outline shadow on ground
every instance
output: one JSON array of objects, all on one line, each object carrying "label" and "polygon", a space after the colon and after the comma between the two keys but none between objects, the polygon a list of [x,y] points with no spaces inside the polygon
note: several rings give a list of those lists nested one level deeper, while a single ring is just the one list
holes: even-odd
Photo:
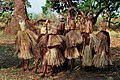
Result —
[{"label": "shadow on ground", "polygon": [[60,72],[56,74],[56,76],[51,77],[47,77],[41,78],[40,79],[39,74],[35,74],[31,72],[26,73],[28,74],[24,74],[20,71],[22,71],[21,68],[19,68],[13,69],[14,66],[19,65],[21,64],[21,60],[17,58],[17,55],[14,48],[14,44],[8,44],[6,45],[1,45],[0,48],[0,80],[6,80],[6,78],[10,80],[10,79],[13,80],[120,80],[120,48],[118,47],[111,48],[111,53],[114,57],[114,61],[112,67],[111,65],[109,69],[107,68],[104,69],[104,70],[93,68],[94,67],[88,68],[90,67],[85,68],[81,68],[79,65],[79,60],[80,59],[76,60],[76,66],[73,71],[69,69],[66,71],[60,71]]}]

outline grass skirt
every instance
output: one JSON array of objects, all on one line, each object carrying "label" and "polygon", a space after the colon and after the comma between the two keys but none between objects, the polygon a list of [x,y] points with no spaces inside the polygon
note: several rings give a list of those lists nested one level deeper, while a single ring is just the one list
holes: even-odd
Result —
[{"label": "grass skirt", "polygon": [[106,64],[107,66],[108,64],[108,57],[105,52],[105,50],[103,50],[102,53],[98,53],[95,55],[94,56],[93,61],[93,65],[96,67],[100,68],[104,68]]},{"label": "grass skirt", "polygon": [[22,31],[18,31],[18,33],[16,37],[16,43],[15,41],[16,45],[15,45],[17,50],[21,50],[20,51],[18,54],[18,58],[23,59],[29,59],[33,58],[33,50],[32,50],[34,45],[36,45],[36,41],[37,37],[36,34],[31,31],[27,29],[28,30]]},{"label": "grass skirt", "polygon": [[43,61],[43,64],[47,63],[47,65],[54,65],[59,66],[59,65],[64,63],[65,60],[63,56],[57,48],[53,48],[51,49],[47,49],[49,50],[45,53]]},{"label": "grass skirt", "polygon": [[90,40],[89,45],[83,45],[83,53],[82,57],[83,57],[82,61],[82,65],[85,66],[91,66],[92,64],[92,58],[93,58],[92,54],[92,50],[95,46],[96,42],[96,36],[94,34],[90,34]]},{"label": "grass skirt", "polygon": [[92,52],[90,46],[91,45],[86,45],[84,49],[84,51],[82,63],[83,66],[91,66],[92,64]]},{"label": "grass skirt", "polygon": [[57,34],[53,35],[49,35],[48,38],[47,47],[55,46],[59,45],[63,45],[62,44],[64,41],[63,36],[59,35],[55,35]]},{"label": "grass skirt", "polygon": [[[95,65],[95,67],[98,67],[98,68],[104,68],[104,67],[109,64],[111,65],[112,64],[112,57],[110,56],[109,50],[110,50],[110,42],[109,41],[111,41],[109,40],[110,38],[109,38],[109,33],[108,32],[100,32],[96,34],[97,36],[98,43],[96,44],[96,48],[95,49],[96,49],[96,54],[94,55],[94,57],[93,57],[93,65]],[[105,35],[104,33],[106,33]],[[107,34],[107,35],[106,34]]]},{"label": "grass skirt", "polygon": [[78,58],[80,55],[77,48],[75,47],[71,47],[73,48],[66,48],[65,53],[64,54],[65,58],[72,59]]},{"label": "grass skirt", "polygon": [[48,35],[43,35],[40,39],[38,43],[38,46],[41,47],[47,47],[47,42],[48,40],[47,39]]},{"label": "grass skirt", "polygon": [[83,41],[82,35],[81,35],[80,31],[74,30],[69,31],[66,35],[66,47],[68,48],[76,46],[79,44],[81,44]]}]

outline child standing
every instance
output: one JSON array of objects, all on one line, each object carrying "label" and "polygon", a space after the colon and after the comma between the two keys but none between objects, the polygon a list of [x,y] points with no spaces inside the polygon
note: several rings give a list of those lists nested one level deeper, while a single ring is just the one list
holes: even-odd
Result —
[{"label": "child standing", "polygon": [[56,28],[51,26],[53,26],[52,22],[51,21],[50,23],[49,27],[50,26],[48,30],[47,45],[46,44],[47,48],[47,51],[43,57],[43,72],[41,76],[44,77],[42,76],[46,76],[45,75],[47,68],[48,65],[52,67],[52,69],[51,76],[54,72],[54,67],[56,66],[60,66],[60,64],[63,64],[65,60],[62,54],[59,49],[59,46],[60,48],[63,42],[63,37],[60,36],[62,35],[58,35],[57,32],[57,26]]},{"label": "child standing", "polygon": [[36,44],[36,41],[38,37],[34,32],[26,28],[25,21],[26,20],[20,19],[19,21],[20,29],[22,30],[18,31],[16,38],[15,45],[16,49],[19,53],[18,54],[18,58],[22,59],[22,70],[25,71],[24,62],[25,59],[26,61],[27,68],[26,69],[28,72],[29,68],[29,59],[33,58],[33,46],[37,45]]}]

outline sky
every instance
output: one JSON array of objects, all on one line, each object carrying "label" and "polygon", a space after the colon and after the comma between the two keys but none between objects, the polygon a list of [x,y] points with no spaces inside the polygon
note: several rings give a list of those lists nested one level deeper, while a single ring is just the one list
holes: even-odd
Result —
[{"label": "sky", "polygon": [[44,6],[46,1],[47,0],[28,0],[30,3],[32,7],[27,9],[28,13],[33,13],[38,14],[42,12],[42,10],[41,6]]}]

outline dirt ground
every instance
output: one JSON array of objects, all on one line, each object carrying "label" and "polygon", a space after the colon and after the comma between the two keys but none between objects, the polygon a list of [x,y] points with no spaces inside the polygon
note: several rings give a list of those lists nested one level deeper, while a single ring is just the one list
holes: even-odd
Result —
[{"label": "dirt ground", "polygon": [[[113,57],[114,63],[113,61],[113,65],[110,66],[110,69],[104,68],[106,69],[100,70],[102,69],[96,69],[92,67],[90,68],[81,68],[79,65],[79,59],[76,60],[76,66],[73,71],[69,69],[65,71],[61,71],[59,72],[54,76],[46,77],[42,78],[40,77],[40,73],[36,74],[32,72],[33,71],[23,73],[21,67],[15,68],[16,65],[21,64],[21,62],[17,57],[15,53],[14,42],[14,37],[11,38],[10,36],[3,37],[5,36],[3,34],[0,38],[0,80],[120,80],[120,45],[119,47],[120,43],[120,38],[118,37],[112,37],[111,40],[111,48],[110,52]],[[33,64],[33,60],[29,61],[31,62],[31,66],[35,66]]]}]

